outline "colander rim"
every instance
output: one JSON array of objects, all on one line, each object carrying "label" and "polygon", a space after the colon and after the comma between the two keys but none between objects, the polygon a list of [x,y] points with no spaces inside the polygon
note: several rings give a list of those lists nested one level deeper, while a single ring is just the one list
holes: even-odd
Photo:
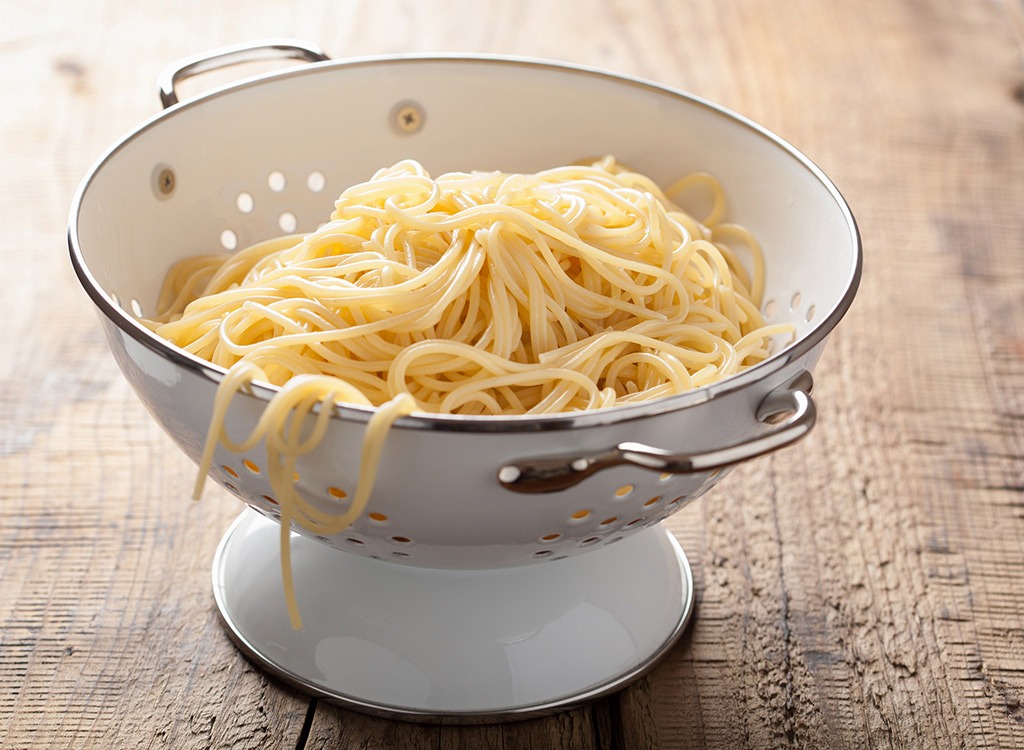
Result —
[{"label": "colander rim", "polygon": [[[539,415],[469,415],[416,412],[398,419],[393,427],[450,431],[507,432],[562,430],[618,424],[689,408],[747,387],[774,374],[813,349],[827,337],[849,310],[860,284],[863,267],[863,250],[859,228],[850,206],[832,180],[804,153],[775,133],[747,117],[703,97],[643,78],[574,63],[521,56],[475,53],[409,54],[367,56],[317,62],[258,75],[212,89],[154,114],[123,135],[100,156],[85,175],[72,200],[68,225],[68,245],[73,268],[90,298],[102,314],[135,341],[174,364],[217,384],[226,376],[226,369],[183,351],[146,328],[121,307],[113,304],[88,268],[81,249],[79,226],[82,202],[96,176],[117,153],[148,130],[172,119],[176,114],[242,90],[333,69],[432,63],[516,66],[584,76],[615,84],[631,86],[687,102],[743,127],[780,150],[808,171],[830,194],[843,217],[853,243],[853,267],[846,287],[838,302],[801,337],[754,367],[695,390],[638,403],[593,410]],[[336,407],[334,417],[356,422],[367,422],[378,408],[345,403]],[[254,381],[245,392],[265,402],[280,390],[279,386]]]}]

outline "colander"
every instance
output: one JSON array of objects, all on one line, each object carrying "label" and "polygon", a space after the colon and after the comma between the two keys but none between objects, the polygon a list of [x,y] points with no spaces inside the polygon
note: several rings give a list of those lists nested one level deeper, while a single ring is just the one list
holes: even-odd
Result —
[{"label": "colander", "polygon": [[[198,461],[222,370],[159,340],[136,320],[152,312],[163,276],[173,262],[188,255],[235,249],[280,233],[313,229],[328,216],[341,190],[404,158],[417,159],[433,174],[456,170],[534,171],[608,153],[664,184],[692,171],[709,171],[722,180],[730,200],[730,218],[751,228],[765,247],[767,271],[764,313],[770,322],[791,321],[798,335],[758,366],[708,387],[640,405],[538,417],[407,416],[389,432],[368,513],[337,535],[319,538],[295,527],[290,540],[302,630],[291,629],[281,583],[278,513],[260,445],[243,456],[217,449],[210,477],[247,505],[227,531],[213,561],[213,590],[226,629],[243,652],[275,675],[307,691],[364,711],[405,719],[482,721],[552,712],[620,688],[650,669],[681,635],[693,610],[693,582],[685,555],[661,521],[708,490],[736,464],[798,440],[815,422],[809,375],[831,331],[852,302],[860,278],[861,250],[854,218],[836,188],[806,157],[768,131],[705,100],[648,82],[564,64],[487,56],[408,56],[332,61],[310,44],[275,39],[218,51],[173,64],[160,80],[164,110],[117,142],[88,173],[74,200],[68,229],[72,262],[99,315],[112,355],[148,410],[187,456]],[[298,489],[327,508],[343,509],[353,496],[369,407],[339,406],[320,447],[297,464]],[[297,56],[308,63],[243,80],[178,103],[177,85],[192,74],[245,60]],[[235,399],[225,421],[230,435],[248,433],[274,389],[256,384]]]}]

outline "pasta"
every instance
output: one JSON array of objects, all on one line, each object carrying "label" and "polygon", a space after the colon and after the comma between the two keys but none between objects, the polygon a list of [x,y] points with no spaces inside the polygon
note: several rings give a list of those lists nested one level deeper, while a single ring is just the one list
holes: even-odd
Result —
[{"label": "pasta", "polygon": [[[328,221],[313,233],[274,238],[228,256],[197,256],[175,265],[167,275],[155,318],[144,322],[167,341],[229,371],[218,391],[195,493],[198,498],[217,442],[238,453],[266,441],[269,480],[281,507],[282,563],[293,626],[300,627],[289,570],[288,535],[293,521],[319,534],[338,533],[365,510],[387,429],[399,416],[416,412],[476,415],[542,414],[605,408],[678,394],[744,370],[768,357],[772,336],[792,333],[789,325],[767,325],[759,311],[765,270],[757,241],[744,227],[727,223],[723,189],[709,174],[690,175],[664,191],[651,180],[606,157],[589,164],[558,167],[533,174],[451,172],[433,179],[419,163],[405,160],[342,192]],[[322,440],[333,405],[341,402],[378,407],[368,423],[358,488],[347,512],[332,514],[306,501],[294,486],[295,461]],[[251,435],[233,442],[222,427],[232,396],[254,380],[280,386]],[[711,196],[711,212],[699,221],[679,208],[670,197],[694,189]],[[750,257],[751,274],[740,260],[742,251]]]}]

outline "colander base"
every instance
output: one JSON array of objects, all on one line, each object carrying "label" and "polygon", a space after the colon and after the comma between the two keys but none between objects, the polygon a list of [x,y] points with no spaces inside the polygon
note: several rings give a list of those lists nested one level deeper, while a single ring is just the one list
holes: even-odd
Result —
[{"label": "colander base", "polygon": [[226,631],[254,663],[303,691],[363,712],[406,720],[483,722],[522,718],[561,710],[619,689],[647,672],[681,635],[691,615],[694,600],[692,576],[685,554],[669,531],[658,524],[610,545],[560,560],[494,570],[450,570],[419,568],[350,554],[293,533],[290,540],[296,595],[304,626],[296,632],[290,625],[281,581],[279,525],[247,508],[223,536],[213,564],[213,591]]}]

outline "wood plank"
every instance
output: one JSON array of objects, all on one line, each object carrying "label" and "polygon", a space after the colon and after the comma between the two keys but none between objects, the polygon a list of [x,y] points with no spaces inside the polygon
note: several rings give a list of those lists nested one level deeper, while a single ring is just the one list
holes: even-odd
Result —
[{"label": "wood plank", "polygon": [[[721,692],[701,691],[723,709],[701,718],[736,717],[717,729],[709,746],[949,747],[1017,747],[1021,742],[1019,657],[1021,523],[1005,497],[1020,466],[1020,421],[998,416],[1016,399],[1020,360],[1010,332],[1021,331],[1020,219],[1007,194],[1020,195],[1020,107],[1008,95],[1020,73],[1012,67],[1012,41],[998,32],[1004,18],[976,5],[940,9],[934,5],[874,4],[865,19],[874,26],[849,39],[826,38],[835,50],[819,59],[844,58],[864,79],[831,90],[828,111],[847,111],[848,119],[831,123],[853,143],[866,143],[855,163],[827,150],[843,148],[839,138],[808,149],[835,175],[860,217],[868,257],[864,287],[853,312],[834,338],[819,371],[820,426],[804,446],[734,473],[718,495],[702,504],[705,588],[693,638],[712,625],[724,652],[715,664],[721,678],[697,667],[698,679],[722,680]],[[999,500],[956,478],[1000,463]],[[967,219],[969,231],[951,232],[940,217]],[[669,740],[682,747],[694,733],[689,727]],[[673,708],[666,700],[655,726],[664,727]],[[675,683],[651,693],[670,697],[682,688]],[[963,267],[976,263],[979,281],[972,285]],[[661,673],[676,681],[681,670],[667,664]],[[876,91],[868,112],[856,99]],[[796,47],[816,44],[809,36],[788,41]],[[858,56],[870,32],[871,54]],[[983,51],[971,40],[993,40]]]},{"label": "wood plank", "polygon": [[372,747],[381,750],[415,750],[433,748],[444,750],[468,750],[485,747],[500,747],[506,750],[542,750],[546,748],[572,750],[611,747],[609,740],[598,735],[595,725],[594,712],[600,710],[600,704],[567,711],[548,717],[495,724],[467,725],[443,725],[396,722],[348,711],[321,701],[318,705],[305,748]]}]

